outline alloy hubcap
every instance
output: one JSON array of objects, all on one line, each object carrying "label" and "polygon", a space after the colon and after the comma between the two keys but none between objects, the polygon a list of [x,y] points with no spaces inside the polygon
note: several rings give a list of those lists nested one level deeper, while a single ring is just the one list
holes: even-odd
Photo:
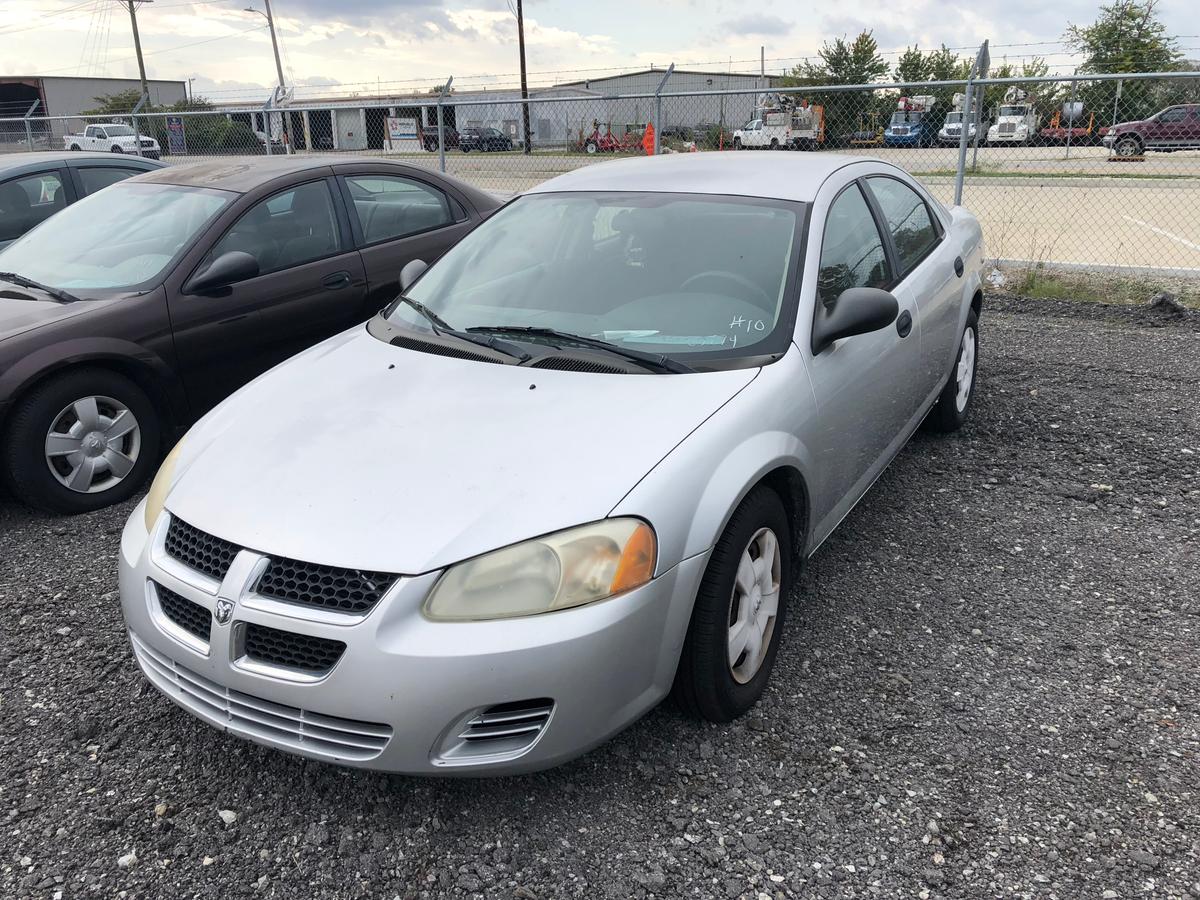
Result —
[{"label": "alloy hubcap", "polygon": [[44,455],[50,471],[63,486],[78,493],[98,493],[112,488],[127,476],[136,464],[141,448],[140,426],[132,411],[119,401],[107,396],[88,396],[75,401],[62,409],[48,429],[44,446]]},{"label": "alloy hubcap", "polygon": [[777,614],[780,590],[781,552],[775,532],[768,528],[761,528],[752,537],[740,558],[733,588],[728,621],[727,652],[730,671],[735,681],[744,684],[752,680],[761,668],[770,646]]},{"label": "alloy hubcap", "polygon": [[976,351],[976,342],[974,330],[969,327],[964,330],[958,365],[956,372],[956,407],[960,413],[964,411],[967,405],[973,383]]}]

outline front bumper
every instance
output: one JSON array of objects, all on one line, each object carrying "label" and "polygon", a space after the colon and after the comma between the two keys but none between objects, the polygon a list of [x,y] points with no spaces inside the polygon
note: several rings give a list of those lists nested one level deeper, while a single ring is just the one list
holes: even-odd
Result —
[{"label": "front bumper", "polygon": [[[428,621],[419,610],[440,572],[400,579],[366,615],[358,618],[272,601],[253,594],[258,555],[243,549],[220,585],[166,555],[163,543],[170,516],[163,514],[148,535],[140,504],[123,531],[120,562],[120,600],[136,658],[149,681],[181,707],[215,726],[258,743],[319,760],[384,771],[417,774],[514,774],[561,764],[604,741],[652,708],[670,689],[696,591],[707,560],[707,553],[687,559],[641,588],[598,604],[534,617],[486,622],[446,623]],[[342,641],[347,647],[330,671],[317,677],[248,660],[240,638],[249,623],[297,634]],[[526,746],[459,740],[465,726],[490,708],[537,698],[553,702],[541,728]],[[220,597],[233,602],[231,620],[222,626],[213,618],[207,643],[181,629],[162,611],[156,584],[212,612]]]},{"label": "front bumper", "polygon": [[1118,135],[1112,133],[1108,133],[1101,138],[1101,143],[1105,146],[1111,148],[1117,139]]},{"label": "front bumper", "polygon": [[885,130],[884,137],[884,144],[890,146],[915,146],[921,143],[922,135],[920,132],[901,135],[888,134]]}]

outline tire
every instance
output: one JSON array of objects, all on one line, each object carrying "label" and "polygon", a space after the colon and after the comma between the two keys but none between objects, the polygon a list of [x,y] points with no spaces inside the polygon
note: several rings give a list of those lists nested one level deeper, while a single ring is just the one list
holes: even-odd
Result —
[{"label": "tire", "polygon": [[742,143],[740,138],[733,138],[733,150],[742,150]]},{"label": "tire", "polygon": [[123,154],[124,152],[120,146],[114,145],[110,148],[112,153],[119,154]]},{"label": "tire", "polygon": [[585,152],[589,155],[595,155],[598,151],[598,144],[592,140],[586,141],[584,146]]},{"label": "tire", "polygon": [[[95,510],[128,499],[141,488],[160,461],[161,429],[158,412],[145,391],[127,377],[103,369],[79,368],[57,375],[36,386],[15,404],[0,451],[4,474],[14,495],[26,504],[45,511],[74,514]],[[83,412],[88,412],[85,397],[96,401],[96,428],[87,434],[72,434],[84,421],[77,411],[76,401],[84,402]],[[78,469],[80,481],[87,475],[88,492],[69,487],[63,481]],[[121,467],[132,458],[132,466],[121,475],[109,465],[110,451],[123,457]],[[51,430],[60,436],[57,448],[63,451],[48,459],[46,442]],[[112,430],[108,448],[97,446],[94,436],[107,428]],[[117,434],[131,419],[117,417],[121,409],[133,418],[134,429]],[[76,451],[65,453],[67,446],[79,446]]]},{"label": "tire", "polygon": [[[672,690],[676,703],[688,715],[714,722],[729,722],[752,708],[761,699],[777,654],[783,630],[792,568],[792,541],[787,515],[779,495],[763,485],[752,490],[735,510],[712,553],[698,592]],[[759,650],[751,657],[752,643],[730,664],[731,619],[761,608],[747,606],[750,595],[741,594],[737,576],[744,554],[752,568],[756,565],[752,548],[762,550],[760,537],[766,530],[775,536],[775,561],[765,578],[775,584],[775,615],[766,620],[765,628],[758,640]],[[761,589],[760,579],[750,579],[755,591]]]},{"label": "tire", "polygon": [[1117,156],[1122,157],[1131,157],[1139,155],[1143,152],[1140,140],[1133,136],[1119,138],[1114,144],[1114,151]]},{"label": "tire", "polygon": [[779,142],[777,138],[772,138],[770,144],[770,150],[779,150]]},{"label": "tire", "polygon": [[[935,432],[948,433],[959,430],[967,421],[974,395],[978,361],[978,319],[975,311],[971,310],[959,342],[958,352],[947,383],[924,423],[927,429]],[[965,377],[966,381],[965,397],[961,394]],[[964,364],[964,357],[969,353],[969,360]]]},{"label": "tire", "polygon": [[74,143],[69,147],[70,151],[75,152],[80,152],[81,150],[80,145]]}]

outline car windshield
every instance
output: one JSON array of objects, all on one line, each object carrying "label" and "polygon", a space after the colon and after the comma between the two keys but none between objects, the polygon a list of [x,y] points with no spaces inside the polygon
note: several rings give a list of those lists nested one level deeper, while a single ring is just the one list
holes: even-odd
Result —
[{"label": "car windshield", "polygon": [[90,290],[116,290],[136,288],[157,277],[188,246],[214,216],[236,196],[228,191],[171,185],[121,182],[67,207],[0,252],[0,271],[9,271],[73,293]]},{"label": "car windshield", "polygon": [[[407,293],[453,328],[520,327],[548,328],[599,339],[630,349],[677,357],[708,353],[744,357],[744,348],[759,345],[756,352],[766,352],[780,322],[787,320],[788,287],[803,205],[789,202],[692,194],[638,193],[526,194],[495,214],[445,254]],[[408,304],[395,304],[388,314],[390,322],[415,330],[428,330],[428,321]]]},{"label": "car windshield", "polygon": [[892,114],[891,124],[895,125],[915,123],[919,123],[921,119],[921,113],[912,111],[897,111]]},{"label": "car windshield", "polygon": [[946,124],[960,124],[962,121],[962,113],[960,112],[947,113]]},{"label": "car windshield", "polygon": [[134,136],[134,131],[130,126],[124,125],[107,125],[103,127],[106,133],[109,137]]},{"label": "car windshield", "polygon": [[1022,106],[1002,106],[999,111],[999,115],[1005,117],[1021,117],[1025,115],[1026,111],[1026,107]]}]

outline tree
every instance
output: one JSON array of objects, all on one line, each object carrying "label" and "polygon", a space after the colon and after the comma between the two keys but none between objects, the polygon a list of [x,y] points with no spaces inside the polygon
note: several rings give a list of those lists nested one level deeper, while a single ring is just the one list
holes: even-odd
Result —
[{"label": "tree", "polygon": [[[887,76],[890,67],[879,52],[877,43],[870,30],[864,30],[851,43],[840,37],[823,43],[816,62],[805,61],[782,79],[783,86],[814,86],[872,84]],[[840,141],[883,114],[891,102],[880,97],[876,91],[815,93],[810,102],[824,107],[826,135],[834,142]]]},{"label": "tree", "polygon": [[902,83],[929,81],[931,58],[920,51],[918,46],[914,45],[903,52],[896,64],[894,75],[894,81]]},{"label": "tree", "polygon": [[[1172,71],[1180,68],[1183,59],[1177,43],[1157,16],[1158,0],[1114,0],[1101,6],[1098,18],[1090,25],[1069,24],[1064,36],[1066,47],[1085,58],[1079,73],[1105,73]],[[1117,82],[1084,82],[1078,92],[1086,107],[1106,122],[1143,119],[1172,101],[1172,86],[1144,81],[1126,81],[1122,83],[1119,102]]]},{"label": "tree", "polygon": [[93,97],[93,102],[98,105],[92,109],[83,111],[83,115],[90,116],[102,116],[127,115],[136,107],[142,96],[140,89],[135,88],[110,94]]}]

